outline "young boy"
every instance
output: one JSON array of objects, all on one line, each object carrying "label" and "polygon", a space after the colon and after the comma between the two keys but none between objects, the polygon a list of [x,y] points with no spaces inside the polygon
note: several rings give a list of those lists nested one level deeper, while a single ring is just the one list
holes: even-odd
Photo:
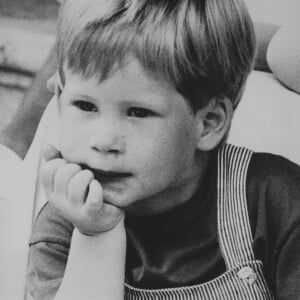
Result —
[{"label": "young boy", "polygon": [[[59,83],[57,91],[60,126],[59,150],[61,157],[47,161],[42,170],[42,179],[49,202],[43,207],[35,223],[30,243],[30,258],[27,282],[29,290],[35,299],[50,299],[54,297],[64,277],[69,276],[71,259],[67,262],[74,252],[74,235],[79,233],[87,239],[111,232],[121,224],[125,213],[126,240],[125,299],[274,299],[296,299],[300,293],[298,281],[300,274],[299,230],[300,210],[300,168],[283,158],[268,154],[254,153],[247,149],[224,144],[229,130],[234,110],[238,105],[248,75],[252,68],[255,45],[252,24],[245,7],[240,0],[193,0],[171,1],[144,0],[132,1],[70,0],[64,5],[58,35]],[[98,280],[82,269],[84,285]],[[68,285],[78,287],[79,279]],[[103,248],[95,250],[101,255]]]}]

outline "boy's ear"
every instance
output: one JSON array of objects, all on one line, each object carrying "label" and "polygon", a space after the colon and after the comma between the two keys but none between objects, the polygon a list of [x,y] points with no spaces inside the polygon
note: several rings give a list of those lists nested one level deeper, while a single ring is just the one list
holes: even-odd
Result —
[{"label": "boy's ear", "polygon": [[197,148],[202,151],[209,151],[213,149],[221,142],[228,132],[230,127],[233,114],[233,106],[231,101],[226,97],[220,99],[215,99],[211,100],[209,104],[204,108],[199,110],[196,114],[198,125],[197,140]]}]

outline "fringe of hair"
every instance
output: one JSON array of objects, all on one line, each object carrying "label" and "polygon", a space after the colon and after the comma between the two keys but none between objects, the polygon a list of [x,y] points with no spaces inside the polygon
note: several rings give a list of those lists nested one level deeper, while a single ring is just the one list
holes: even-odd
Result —
[{"label": "fringe of hair", "polygon": [[130,57],[136,57],[144,68],[152,72],[154,77],[167,79],[174,87],[180,93],[187,99],[195,110],[205,106],[212,98],[228,97],[232,102],[235,109],[240,100],[247,77],[252,68],[255,54],[255,40],[253,26],[245,6],[241,0],[228,0],[224,1],[216,0],[134,0],[130,1],[118,0],[67,0],[62,10],[58,32],[58,56],[60,66],[66,64],[68,68],[86,77],[95,75],[99,76],[99,81],[105,80],[114,69],[124,66]]}]

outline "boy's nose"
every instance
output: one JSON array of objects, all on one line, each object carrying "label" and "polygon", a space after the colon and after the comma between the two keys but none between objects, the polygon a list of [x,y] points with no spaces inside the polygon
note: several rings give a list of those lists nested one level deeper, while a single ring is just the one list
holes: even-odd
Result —
[{"label": "boy's nose", "polygon": [[106,124],[106,126],[102,126],[96,130],[90,140],[90,145],[92,150],[100,153],[109,154],[120,154],[124,153],[125,149],[125,139],[119,127],[112,123],[110,125]]}]

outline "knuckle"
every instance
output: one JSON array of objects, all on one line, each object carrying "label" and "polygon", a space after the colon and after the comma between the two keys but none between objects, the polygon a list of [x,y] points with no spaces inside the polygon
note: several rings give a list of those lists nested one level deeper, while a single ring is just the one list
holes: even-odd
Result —
[{"label": "knuckle", "polygon": [[42,176],[44,174],[50,176],[54,174],[62,165],[66,164],[66,162],[64,160],[60,159],[55,159],[55,160],[48,162],[44,163],[41,167],[41,172]]},{"label": "knuckle", "polygon": [[76,172],[80,171],[82,169],[78,164],[74,163],[69,163],[68,166],[71,171]]},{"label": "knuckle", "polygon": [[50,168],[52,168],[56,169],[58,167],[67,163],[64,159],[58,158],[51,160],[45,163],[48,164]]},{"label": "knuckle", "polygon": [[83,176],[85,176],[87,178],[93,179],[94,177],[94,173],[93,175],[92,171],[86,169],[81,171]]},{"label": "knuckle", "polygon": [[80,168],[79,166],[75,164],[71,164],[65,163],[58,167],[55,173],[55,176],[60,180],[66,179],[72,176],[81,169]]},{"label": "knuckle", "polygon": [[76,174],[75,182],[77,182],[77,185],[80,184],[82,190],[83,187],[85,189],[90,183],[93,180],[94,176],[92,172],[88,170],[81,170]]}]

